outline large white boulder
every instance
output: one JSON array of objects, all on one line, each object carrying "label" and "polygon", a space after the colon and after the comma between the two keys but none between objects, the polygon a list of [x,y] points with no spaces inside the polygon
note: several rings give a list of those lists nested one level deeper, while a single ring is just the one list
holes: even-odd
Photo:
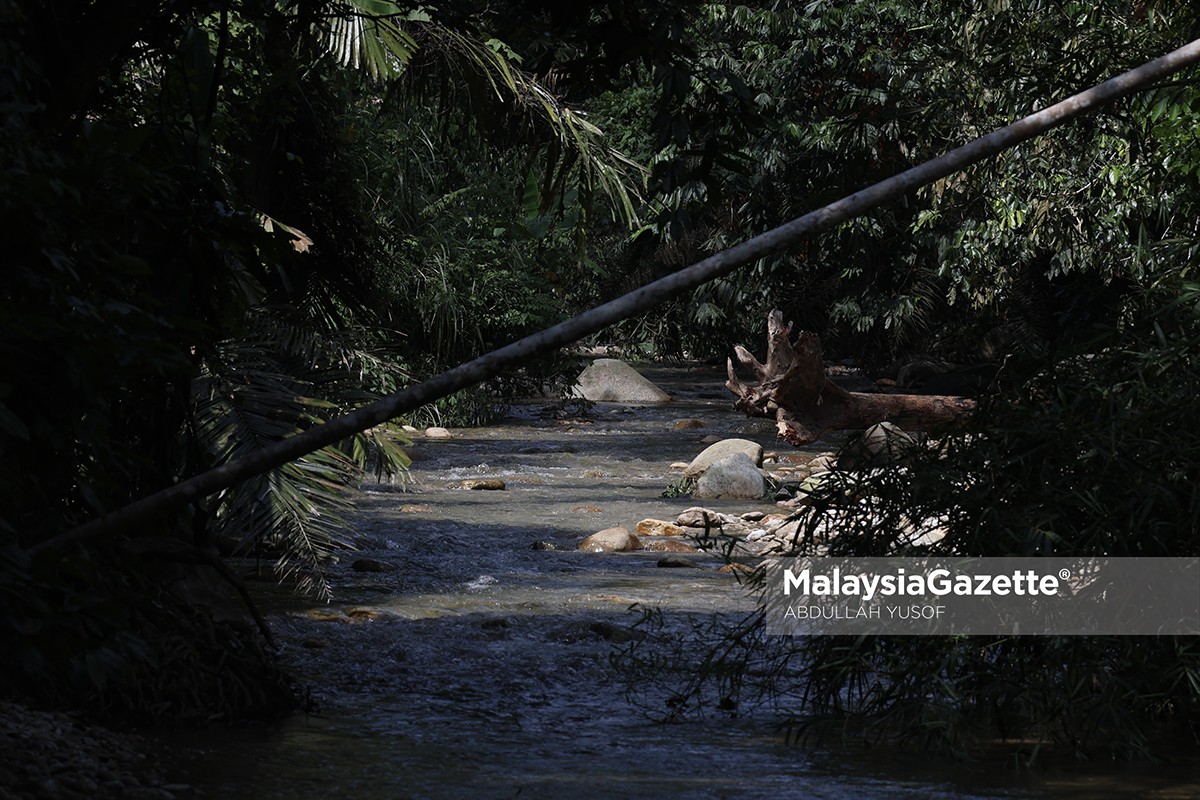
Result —
[{"label": "large white boulder", "polygon": [[597,359],[582,372],[573,391],[574,395],[595,402],[610,402],[640,404],[663,403],[671,401],[671,397],[625,362],[615,359],[603,359]]},{"label": "large white boulder", "polygon": [[765,483],[763,475],[752,459],[745,452],[735,452],[716,461],[709,466],[700,477],[692,494],[696,498],[718,499],[722,498],[739,499],[761,499],[765,492]]},{"label": "large white boulder", "polygon": [[684,473],[685,477],[700,477],[713,463],[734,453],[743,453],[753,462],[756,467],[761,466],[763,459],[763,446],[749,440],[748,439],[723,439],[712,444],[693,459]]}]

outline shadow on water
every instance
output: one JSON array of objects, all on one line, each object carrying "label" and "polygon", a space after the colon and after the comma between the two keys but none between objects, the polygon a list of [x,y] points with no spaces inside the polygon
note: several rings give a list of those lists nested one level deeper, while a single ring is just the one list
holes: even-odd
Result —
[{"label": "shadow on water", "polygon": [[[669,464],[692,459],[708,435],[745,437],[778,450],[769,421],[747,420],[729,409],[718,370],[654,369],[651,375],[682,401],[658,407],[624,408],[600,404],[587,419],[542,419],[535,404],[516,406],[513,416],[490,428],[455,431],[452,440],[417,440],[410,487],[367,486],[354,523],[363,545],[332,568],[337,600],[328,607],[271,592],[265,601],[287,666],[309,687],[320,710],[268,727],[185,737],[174,742],[196,786],[209,797],[308,800],[335,798],[782,798],[1188,797],[1200,795],[1200,782],[1186,774],[1103,771],[1096,774],[1067,769],[1034,777],[1005,767],[1003,759],[970,768],[859,749],[809,750],[787,745],[765,718],[716,719],[667,725],[652,724],[625,699],[625,682],[610,663],[614,639],[628,635],[636,605],[660,607],[671,624],[749,610],[752,603],[732,575],[716,572],[717,559],[698,554],[694,569],[660,569],[657,553],[592,554],[573,549],[585,535],[610,526],[634,527],[644,517],[671,519],[694,501],[660,496],[678,474]],[[503,492],[457,489],[458,481],[480,476],[505,480]],[[777,510],[769,501],[705,503],[721,511]],[[371,558],[393,568],[382,572],[356,572],[349,566],[356,558]],[[674,422],[687,417],[702,427],[676,430]],[[533,549],[538,541],[561,549]]]}]

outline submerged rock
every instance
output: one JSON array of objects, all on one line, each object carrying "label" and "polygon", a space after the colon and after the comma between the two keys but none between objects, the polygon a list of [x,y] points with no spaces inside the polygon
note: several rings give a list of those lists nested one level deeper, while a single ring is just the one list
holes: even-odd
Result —
[{"label": "submerged rock", "polygon": [[460,488],[470,490],[485,490],[489,491],[506,490],[506,484],[502,479],[489,478],[487,479],[468,479],[460,482]]},{"label": "submerged rock", "polygon": [[622,526],[602,530],[587,537],[579,544],[578,549],[591,552],[623,552],[641,549],[641,543],[638,537]]},{"label": "submerged rock", "polygon": [[391,621],[400,619],[400,615],[394,612],[383,609],[372,607],[357,607],[352,609],[348,612],[348,616],[351,620],[372,622],[381,621]]},{"label": "submerged rock", "polygon": [[671,397],[626,363],[615,359],[597,359],[580,374],[577,384],[573,390],[574,395],[595,402],[608,402],[646,404],[670,402]]},{"label": "submerged rock", "polygon": [[663,557],[657,562],[656,566],[662,568],[699,568],[701,565],[696,562],[678,555],[668,555]]},{"label": "submerged rock", "polygon": [[699,552],[696,548],[683,542],[671,539],[654,541],[644,543],[643,550],[654,552],[670,552],[694,554]]}]

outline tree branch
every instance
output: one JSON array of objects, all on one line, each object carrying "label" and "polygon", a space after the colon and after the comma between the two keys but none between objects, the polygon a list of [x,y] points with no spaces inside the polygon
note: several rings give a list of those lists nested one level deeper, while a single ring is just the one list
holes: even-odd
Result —
[{"label": "tree branch", "polygon": [[364,407],[233,462],[227,463],[109,513],[30,548],[35,557],[102,537],[156,523],[166,513],[421,406],[511,369],[528,358],[562,347],[748,264],[780,251],[806,237],[834,227],[869,210],[1030,139],[1076,117],[1150,85],[1200,60],[1200,39],[920,165],[850,195],[591,310]]}]

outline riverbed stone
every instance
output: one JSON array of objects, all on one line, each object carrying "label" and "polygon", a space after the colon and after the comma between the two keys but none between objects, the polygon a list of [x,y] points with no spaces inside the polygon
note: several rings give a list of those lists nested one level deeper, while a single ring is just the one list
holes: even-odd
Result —
[{"label": "riverbed stone", "polygon": [[425,434],[426,438],[435,439],[448,439],[453,437],[449,430],[444,427],[434,426],[426,429]]},{"label": "riverbed stone", "polygon": [[610,402],[640,404],[653,404],[671,402],[671,397],[628,364],[617,359],[597,359],[582,371],[573,390],[573,395],[595,402]]},{"label": "riverbed stone", "polygon": [[678,525],[667,521],[649,518],[638,521],[636,528],[636,534],[639,536],[679,536],[684,534],[685,530]]},{"label": "riverbed stone", "polygon": [[749,455],[744,452],[735,452],[712,463],[700,477],[693,492],[695,498],[719,499],[723,498],[736,499],[761,499],[765,491],[765,481],[763,475]]},{"label": "riverbed stone", "polygon": [[734,438],[720,440],[712,444],[693,459],[685,472],[685,477],[699,477],[714,463],[734,453],[741,453],[746,455],[753,463],[755,467],[761,466],[763,459],[763,449],[761,445],[746,439]]},{"label": "riverbed stone", "polygon": [[706,427],[706,423],[699,419],[690,418],[677,420],[672,425],[673,429],[679,430],[703,428]]},{"label": "riverbed stone", "polygon": [[811,473],[828,471],[835,468],[837,464],[837,456],[833,453],[822,453],[808,461],[807,467]]},{"label": "riverbed stone", "polygon": [[736,517],[697,506],[689,508],[677,516],[674,524],[688,528],[715,528],[727,524],[735,523],[741,521]]},{"label": "riverbed stone", "polygon": [[484,479],[468,479],[460,482],[461,489],[474,490],[497,491],[506,489],[506,485],[503,480],[494,478],[488,478]]},{"label": "riverbed stone", "polygon": [[384,609],[373,607],[356,607],[348,611],[347,615],[351,620],[359,622],[372,622],[391,621],[400,619],[400,615],[394,612]]},{"label": "riverbed stone", "polygon": [[193,796],[196,788],[180,783],[164,783],[163,748],[140,735],[108,729],[88,720],[83,714],[41,710],[4,700],[0,707],[0,798],[43,798],[47,800],[88,800],[124,798],[173,800]]},{"label": "riverbed stone", "polygon": [[860,437],[847,445],[838,457],[837,466],[841,469],[868,469],[899,463],[909,456],[916,444],[915,440],[898,426],[889,422],[882,422],[868,428]]},{"label": "riverbed stone", "polygon": [[700,552],[696,548],[683,542],[673,539],[665,539],[646,542],[643,543],[643,549],[647,551],[656,552],[690,553],[692,554]]},{"label": "riverbed stone", "polygon": [[771,531],[772,537],[777,541],[789,547],[794,546],[800,537],[804,524],[804,520],[797,518],[790,518]]},{"label": "riverbed stone", "polygon": [[591,552],[621,552],[637,550],[641,549],[641,543],[637,536],[624,527],[614,527],[599,531],[587,537],[579,544],[578,549]]},{"label": "riverbed stone", "polygon": [[679,555],[668,555],[659,559],[656,566],[662,568],[699,568],[700,566],[697,562]]}]

